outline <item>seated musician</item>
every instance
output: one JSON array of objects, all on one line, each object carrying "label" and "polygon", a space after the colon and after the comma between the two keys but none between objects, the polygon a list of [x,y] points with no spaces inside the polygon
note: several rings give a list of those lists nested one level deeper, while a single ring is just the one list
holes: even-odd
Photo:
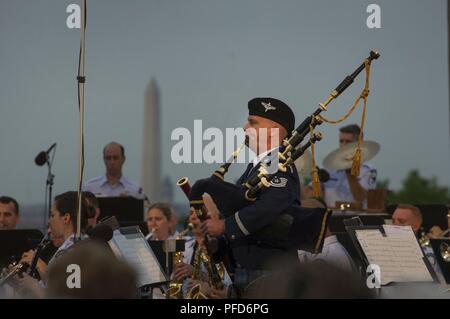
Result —
[{"label": "seated musician", "polygon": [[172,208],[169,204],[165,203],[155,203],[148,208],[147,215],[147,226],[149,233],[146,237],[147,240],[162,240],[173,239],[177,237],[178,233],[175,228],[174,225],[175,214]]},{"label": "seated musician", "polygon": [[[90,192],[83,192],[83,198],[85,201],[85,205],[87,217],[87,222],[88,226],[94,227],[96,225],[98,216],[100,215],[100,211],[97,199],[96,199],[95,195]],[[53,233],[49,225],[47,233],[53,245],[57,248],[61,247],[65,240],[63,234],[59,234]],[[47,270],[47,263],[39,257],[36,266],[36,270],[39,274],[39,278],[44,278],[46,274]],[[25,263],[31,265],[33,259],[35,254],[35,250],[29,250],[22,255],[20,262]]]},{"label": "seated musician", "polygon": [[[375,188],[377,175],[377,169],[366,163],[362,163],[361,167],[360,176],[357,177],[350,174],[350,169],[345,170],[329,171],[329,180],[321,184],[324,190],[324,198],[329,208],[334,208],[336,201],[351,202],[361,202],[366,209],[367,205],[367,193],[369,189]],[[359,126],[355,124],[353,124],[340,128],[339,139],[339,146],[342,147],[348,144],[357,142],[361,130]]]},{"label": "seated musician", "polygon": [[417,206],[406,204],[398,204],[392,216],[392,224],[399,226],[410,226],[418,238],[421,243],[421,247],[424,254],[428,259],[434,270],[438,278],[441,282],[445,282],[442,272],[438,264],[432,248],[430,246],[426,241],[420,240],[426,238],[427,235],[422,231],[422,227],[423,219],[422,214],[420,210]]},{"label": "seated musician", "polygon": [[16,229],[17,225],[19,221],[19,207],[18,203],[14,198],[6,196],[0,196],[0,230],[5,229]]},{"label": "seated musician", "polygon": [[[49,266],[60,256],[72,248],[76,239],[77,216],[78,204],[78,194],[74,191],[70,191],[56,196],[53,204],[51,208],[51,215],[49,221],[49,227],[52,240],[55,245],[59,247],[47,265]],[[20,290],[24,293],[29,293],[28,297],[42,297],[44,293],[43,289],[47,275],[47,267],[38,261],[37,270],[41,278],[41,284],[35,279],[24,272],[23,278],[16,278]],[[81,225],[83,231],[87,224],[87,210],[84,200],[81,206]],[[35,254],[27,251],[24,255],[21,261],[30,264]],[[83,234],[82,238],[86,238]]]}]

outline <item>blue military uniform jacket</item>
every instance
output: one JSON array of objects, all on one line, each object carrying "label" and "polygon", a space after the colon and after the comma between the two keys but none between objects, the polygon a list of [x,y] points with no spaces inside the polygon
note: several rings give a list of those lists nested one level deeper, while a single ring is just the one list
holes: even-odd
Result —
[{"label": "blue military uniform jacket", "polygon": [[[238,267],[249,269],[267,269],[268,263],[278,259],[278,257],[289,255],[296,259],[296,251],[288,251],[282,248],[270,245],[260,236],[255,236],[264,228],[274,223],[284,210],[293,204],[300,204],[300,187],[299,178],[295,166],[289,166],[286,172],[277,172],[276,177],[272,182],[270,187],[264,189],[255,202],[241,209],[225,219],[225,233],[224,237],[227,244],[232,249],[232,253]],[[241,184],[247,180],[249,176],[259,168],[260,162],[254,169],[251,163],[246,171],[238,180],[236,184]],[[270,236],[276,236],[268,231],[265,235],[270,243]]]}]

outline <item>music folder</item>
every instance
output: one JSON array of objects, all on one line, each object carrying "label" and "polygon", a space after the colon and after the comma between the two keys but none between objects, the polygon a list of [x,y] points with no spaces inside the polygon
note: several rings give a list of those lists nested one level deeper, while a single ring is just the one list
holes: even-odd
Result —
[{"label": "music folder", "polygon": [[100,212],[99,221],[106,217],[115,216],[121,226],[126,226],[137,225],[144,220],[144,204],[142,199],[138,199],[131,197],[97,197],[99,204]]},{"label": "music folder", "polygon": [[169,281],[168,280],[161,266],[143,235],[138,226],[132,226],[128,227],[124,227],[114,230],[112,239],[108,243],[116,256],[122,258],[134,268],[137,274],[138,282],[138,286],[141,287],[161,285]]},{"label": "music folder", "polygon": [[416,237],[410,226],[403,226],[383,225],[381,226],[356,226],[346,227],[348,233],[366,267],[369,265],[375,265],[379,267],[380,273],[381,285],[385,285],[396,282],[433,282],[438,280],[427,258],[425,257]]}]

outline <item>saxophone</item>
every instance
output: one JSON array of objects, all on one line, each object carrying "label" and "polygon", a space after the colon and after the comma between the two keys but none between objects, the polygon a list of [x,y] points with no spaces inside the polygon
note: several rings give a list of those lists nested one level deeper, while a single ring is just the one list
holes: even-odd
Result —
[{"label": "saxophone", "polygon": [[[182,288],[183,284],[182,280],[181,282],[174,279],[173,279],[169,285],[169,287],[167,291],[167,295],[169,299],[182,299],[183,297],[183,293]],[[183,262],[183,251],[179,251],[179,252],[174,253],[173,260],[173,269],[175,269],[175,267]],[[183,238],[193,227],[194,226],[190,223],[186,229],[181,232],[180,233],[177,237],[176,239],[179,240]]]},{"label": "saxophone", "polygon": [[[193,272],[191,279],[196,280],[201,280],[200,275],[200,270],[202,263],[202,250],[199,245],[197,250],[195,251],[193,267],[194,267]],[[200,284],[196,284],[191,288],[187,294],[187,299],[207,299],[207,298],[201,291],[201,286]]]},{"label": "saxophone", "polygon": [[[206,281],[212,287],[219,289],[223,287],[223,281],[225,273],[225,269],[222,263],[218,265],[214,263],[214,261],[210,259],[210,257],[205,248],[200,243],[195,253],[193,268],[194,266],[193,274],[191,278],[194,280]],[[189,291],[187,295],[187,299],[208,299],[201,291],[201,285],[196,283]],[[207,273],[207,278],[203,278],[201,275],[201,267],[203,264],[205,268]],[[220,276],[220,280],[219,281],[215,273],[218,272]],[[218,267],[214,270],[213,267]]]}]

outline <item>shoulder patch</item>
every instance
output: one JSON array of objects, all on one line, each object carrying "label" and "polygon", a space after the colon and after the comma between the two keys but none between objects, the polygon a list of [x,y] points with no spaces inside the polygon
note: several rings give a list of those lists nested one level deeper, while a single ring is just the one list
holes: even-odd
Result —
[{"label": "shoulder patch", "polygon": [[281,177],[275,177],[270,183],[271,186],[274,187],[286,187],[287,183],[287,178]]},{"label": "shoulder patch", "polygon": [[371,169],[370,171],[369,180],[369,185],[374,185],[376,183],[377,177],[377,171],[375,169]]}]

